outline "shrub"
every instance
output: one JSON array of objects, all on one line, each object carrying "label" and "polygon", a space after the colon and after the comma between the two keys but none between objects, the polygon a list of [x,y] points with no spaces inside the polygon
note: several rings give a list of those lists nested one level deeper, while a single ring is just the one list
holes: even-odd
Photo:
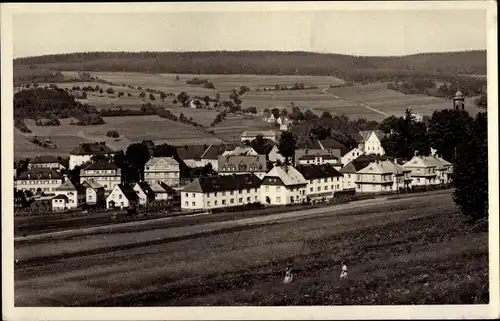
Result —
[{"label": "shrub", "polygon": [[116,138],[120,137],[119,133],[117,132],[119,131],[113,130],[109,130],[106,135],[109,137]]}]

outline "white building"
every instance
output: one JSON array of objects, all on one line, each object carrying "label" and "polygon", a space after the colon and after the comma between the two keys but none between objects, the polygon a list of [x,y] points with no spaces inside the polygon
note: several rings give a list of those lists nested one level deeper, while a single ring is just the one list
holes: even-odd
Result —
[{"label": "white building", "polygon": [[427,162],[436,166],[436,171],[438,184],[447,184],[451,182],[451,177],[453,173],[453,167],[451,163],[436,155],[432,155],[434,156],[424,156],[423,159],[427,161]]},{"label": "white building", "polygon": [[385,134],[380,130],[375,130],[371,131],[360,131],[358,139],[358,149],[362,150],[366,154],[385,155],[385,152],[382,146],[381,142]]},{"label": "white building", "polygon": [[319,200],[321,199],[325,200],[333,198],[336,192],[339,192],[343,190],[343,174],[338,171],[330,164],[323,164],[321,165],[314,165],[298,166],[297,169],[307,181],[306,193],[308,200]]},{"label": "white building", "polygon": [[239,174],[252,173],[261,179],[262,179],[267,172],[267,166],[266,155],[226,155],[224,156],[220,155],[218,162],[218,173],[221,175],[232,175]]},{"label": "white building", "polygon": [[255,140],[259,135],[266,139],[273,140],[271,141],[276,142],[276,133],[273,131],[269,130],[267,131],[246,131],[241,134],[241,142],[250,141]]},{"label": "white building", "polygon": [[55,189],[63,183],[63,177],[58,172],[51,168],[33,168],[29,170],[22,173],[16,178],[15,183],[15,188],[19,190],[25,191],[30,190],[33,194],[38,193],[54,194]]},{"label": "white building", "polygon": [[102,155],[106,157],[110,157],[113,156],[115,152],[110,148],[103,142],[98,142],[96,143],[83,143],[78,146],[72,151],[70,152],[69,167],[70,170],[74,169],[77,166],[81,166],[85,163],[89,162],[93,156],[98,155]]},{"label": "white building", "polygon": [[328,154],[324,155],[320,154],[309,154],[303,156],[299,158],[298,163],[298,165],[316,165],[329,164],[333,166],[336,170],[340,170],[342,168],[342,164],[339,158],[333,155]]},{"label": "white building", "polygon": [[205,177],[200,177],[184,188],[181,193],[181,210],[207,210],[225,207],[231,207],[240,206],[253,203],[258,203],[260,199],[259,189],[261,180],[253,174],[241,174],[237,175],[232,175]]},{"label": "white building", "polygon": [[385,161],[376,161],[371,163],[367,166],[357,172],[356,187],[356,192],[365,193],[371,193],[395,191],[403,188],[407,188],[411,186],[411,180],[410,171],[401,166],[387,160]]},{"label": "white building", "polygon": [[298,170],[291,166],[287,165],[276,166],[266,174],[262,182],[260,190],[260,199],[262,204],[269,205],[283,205],[301,203],[306,202],[306,189],[308,182]]},{"label": "white building", "polygon": [[94,180],[95,179],[88,179],[90,180],[85,180],[81,185],[85,187],[86,203],[89,205],[93,205],[97,204],[101,202],[105,202],[106,199],[105,194],[105,188]]},{"label": "white building", "polygon": [[163,182],[170,186],[178,186],[180,182],[180,167],[178,162],[174,158],[170,157],[153,157],[145,164],[144,175],[144,181],[149,182]]},{"label": "white building", "polygon": [[[59,195],[64,195],[66,203],[65,205],[67,209],[71,209],[76,208],[81,205],[85,202],[85,188],[81,186],[77,189],[75,186],[68,178],[63,183],[54,190],[56,197]],[[62,201],[64,199],[58,198]],[[60,205],[59,203],[55,205]],[[54,206],[54,201],[53,204]]]},{"label": "white building", "polygon": [[136,208],[139,204],[139,198],[135,190],[134,190],[129,186],[120,185],[116,185],[106,199],[106,206],[109,210],[109,208]]},{"label": "white building", "polygon": [[241,146],[237,146],[235,149],[231,150],[226,150],[222,155],[222,156],[235,155],[258,155],[258,153],[251,147],[246,147],[248,146],[243,147]]},{"label": "white building", "polygon": [[[441,182],[438,176],[438,169],[441,165],[441,162],[428,158],[429,157],[414,156],[411,160],[402,165],[403,167],[411,171],[412,183],[413,186],[426,186],[440,184]],[[447,162],[450,166],[452,165]],[[442,177],[442,174],[439,175]]]},{"label": "white building", "polygon": [[116,164],[109,162],[94,162],[96,163],[91,163],[83,167],[80,171],[80,184],[88,180],[92,180],[99,184],[103,186],[107,194],[112,190],[118,185],[122,183],[121,169],[116,166]]},{"label": "white building", "polygon": [[284,163],[285,161],[285,157],[282,156],[279,152],[278,146],[276,145],[274,145],[270,152],[268,156],[269,161],[271,161],[274,165],[274,163],[279,162]]},{"label": "white building", "polygon": [[49,168],[53,169],[57,171],[64,169],[64,167],[56,157],[50,156],[38,156],[32,161],[30,161],[28,165],[28,169],[37,168]]},{"label": "white building", "polygon": [[356,159],[365,153],[364,152],[364,151],[358,148],[355,148],[353,149],[344,155],[342,156],[341,161],[343,165],[345,165]]},{"label": "white building", "polygon": [[55,212],[65,211],[68,207],[68,204],[69,200],[67,196],[63,194],[61,194],[56,196],[51,199],[52,207],[52,211]]}]

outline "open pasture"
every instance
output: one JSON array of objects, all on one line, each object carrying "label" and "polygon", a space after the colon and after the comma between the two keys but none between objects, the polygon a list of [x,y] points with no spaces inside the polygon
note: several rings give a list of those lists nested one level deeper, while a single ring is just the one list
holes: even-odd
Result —
[{"label": "open pasture", "polygon": [[[452,108],[452,101],[435,97],[420,95],[406,95],[398,91],[387,89],[387,83],[373,83],[375,84],[362,85],[340,88],[328,88],[327,92],[351,102],[361,102],[371,107],[390,115],[400,116],[404,115],[406,108],[410,108],[413,111],[422,115],[426,115],[431,116],[434,111],[443,109]],[[475,96],[471,98],[466,98],[466,110],[473,116],[481,110],[474,105]]]},{"label": "open pasture", "polygon": [[272,130],[279,134],[279,130],[271,124],[267,123],[263,121],[257,116],[254,117],[246,115],[238,115],[230,114],[221,122],[212,127],[207,130],[213,130],[216,136],[228,142],[233,143],[240,142],[240,136],[244,131],[253,130]]},{"label": "open pasture", "polygon": [[[247,227],[241,230],[223,230],[204,235],[168,240],[169,235],[188,235],[190,230],[210,228],[204,225],[174,228],[165,226],[149,231],[115,231],[105,234],[83,235],[70,238],[16,244],[15,253],[19,257],[49,256],[41,265],[21,265],[15,272],[15,306],[177,306],[306,305],[459,304],[488,303],[488,241],[487,232],[470,228],[457,212],[450,193],[440,194],[404,199],[391,203],[382,202],[372,206],[343,209],[299,219],[291,219],[285,214],[273,224]],[[295,280],[290,284],[282,284],[285,266],[293,265]],[[347,261],[349,276],[345,281],[339,280],[341,260]],[[51,256],[68,250],[75,254],[61,260],[51,260]],[[98,247],[106,248],[96,254],[79,255],[79,251]],[[115,244],[134,243],[134,247],[126,249],[114,249]],[[148,239],[160,240],[154,244],[146,243]]]},{"label": "open pasture", "polygon": [[[30,142],[20,133],[15,136],[15,148],[17,154],[24,155],[27,153],[48,154],[66,154],[79,143],[85,141],[105,141],[111,148],[118,149],[126,149],[129,144],[144,140],[148,140],[168,142],[179,140],[184,144],[191,143],[197,143],[205,138],[210,138],[214,141],[214,137],[203,130],[190,125],[177,122],[155,116],[128,116],[126,117],[104,117],[105,124],[100,125],[82,126],[70,125],[70,119],[61,119],[61,126],[36,126],[34,120],[27,120],[26,125],[33,131],[32,135],[40,137],[50,137],[53,142],[57,144],[57,149],[48,149],[42,148]],[[118,139],[107,137],[106,134],[109,130],[117,130],[121,136]]]}]

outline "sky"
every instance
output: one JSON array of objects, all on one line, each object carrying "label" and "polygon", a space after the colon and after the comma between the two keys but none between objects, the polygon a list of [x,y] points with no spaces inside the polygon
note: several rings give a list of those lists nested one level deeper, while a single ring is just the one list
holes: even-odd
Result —
[{"label": "sky", "polygon": [[221,50],[287,50],[371,56],[384,56],[403,55],[424,52],[434,52],[487,49],[486,10],[429,10],[313,11],[221,12],[101,13],[22,13],[13,15],[13,58],[49,54],[94,51],[198,51]]}]

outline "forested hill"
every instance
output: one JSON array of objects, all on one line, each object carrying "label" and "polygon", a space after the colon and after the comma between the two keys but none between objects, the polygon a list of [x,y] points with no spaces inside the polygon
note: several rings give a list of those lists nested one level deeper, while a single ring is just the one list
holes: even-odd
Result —
[{"label": "forested hill", "polygon": [[53,70],[119,71],[158,73],[230,74],[317,75],[332,75],[347,79],[352,78],[356,72],[371,73],[393,77],[395,72],[404,74],[408,73],[429,75],[434,74],[450,75],[455,74],[467,74],[486,75],[486,50],[442,53],[427,53],[396,57],[365,57],[336,54],[326,54],[306,52],[252,51],[170,52],[95,52],[49,55],[35,57],[19,58],[14,60],[14,66],[36,66]]}]

